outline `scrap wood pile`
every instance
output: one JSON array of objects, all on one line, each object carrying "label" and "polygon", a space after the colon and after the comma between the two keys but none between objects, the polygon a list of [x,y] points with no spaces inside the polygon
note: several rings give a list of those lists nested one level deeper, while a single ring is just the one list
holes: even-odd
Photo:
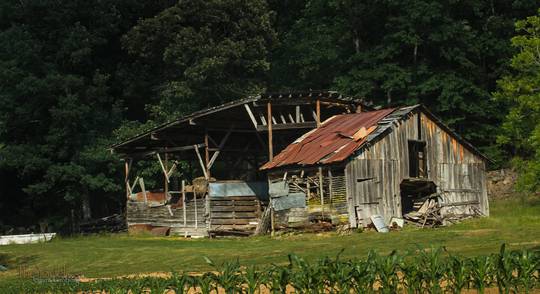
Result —
[{"label": "scrap wood pile", "polygon": [[478,208],[472,206],[472,213],[468,214],[456,214],[448,213],[442,214],[441,211],[445,206],[451,206],[440,203],[438,196],[431,196],[422,202],[417,202],[414,207],[418,209],[409,213],[408,213],[403,216],[406,222],[421,227],[428,227],[432,228],[456,223],[468,218],[481,215],[481,213]]},{"label": "scrap wood pile", "polygon": [[89,220],[79,224],[80,233],[86,234],[106,232],[121,232],[127,230],[126,220],[124,215],[120,214],[116,214],[98,219]]}]

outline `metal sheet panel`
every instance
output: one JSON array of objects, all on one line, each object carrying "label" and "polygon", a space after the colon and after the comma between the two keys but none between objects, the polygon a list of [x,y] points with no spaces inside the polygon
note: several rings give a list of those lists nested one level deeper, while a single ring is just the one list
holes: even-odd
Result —
[{"label": "metal sheet panel", "polygon": [[287,196],[272,198],[271,197],[271,202],[273,207],[275,211],[279,211],[294,208],[302,208],[306,207],[306,194],[301,192],[297,193],[292,193]]},{"label": "metal sheet panel", "polygon": [[225,181],[221,182],[209,182],[209,197],[218,197],[241,196],[256,196],[260,199],[268,199],[268,182],[255,182],[233,181]]}]

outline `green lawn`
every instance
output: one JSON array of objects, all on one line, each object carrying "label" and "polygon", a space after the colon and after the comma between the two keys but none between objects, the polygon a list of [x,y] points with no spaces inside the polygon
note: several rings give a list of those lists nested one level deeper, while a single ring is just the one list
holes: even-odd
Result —
[{"label": "green lawn", "polygon": [[404,251],[418,247],[443,246],[452,252],[470,256],[496,252],[502,243],[507,243],[510,248],[522,248],[540,250],[540,199],[536,198],[524,201],[514,200],[500,200],[491,202],[491,217],[471,220],[447,228],[431,229],[417,229],[409,228],[402,231],[383,234],[372,232],[355,233],[347,236],[340,236],[334,233],[314,234],[302,234],[290,236],[219,239],[207,239],[187,240],[180,238],[135,237],[126,235],[100,236],[56,239],[49,243],[26,245],[12,245],[0,247],[0,255],[7,255],[8,263],[11,269],[6,272],[0,273],[0,277],[14,277],[20,265],[32,270],[52,271],[65,267],[68,273],[75,274],[80,273],[87,277],[100,277],[160,271],[199,271],[211,269],[202,257],[206,256],[217,262],[238,258],[242,264],[265,264],[286,262],[288,253],[294,253],[309,259],[334,255],[344,248],[343,256],[349,258],[364,256],[369,250],[374,249],[382,253],[389,252],[395,249]]}]

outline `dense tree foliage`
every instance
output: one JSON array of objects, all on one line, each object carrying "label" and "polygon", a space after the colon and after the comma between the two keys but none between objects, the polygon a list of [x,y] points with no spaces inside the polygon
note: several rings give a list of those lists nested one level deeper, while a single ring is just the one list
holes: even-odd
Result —
[{"label": "dense tree foliage", "polygon": [[[122,0],[102,1],[21,1],[7,0],[0,3],[0,175],[2,179],[0,207],[3,221],[13,225],[29,225],[40,221],[63,224],[72,213],[76,219],[89,216],[88,203],[97,215],[118,211],[123,204],[119,159],[108,153],[107,146],[148,126],[199,108],[214,105],[264,90],[333,89],[351,95],[362,96],[380,106],[408,103],[424,103],[449,124],[495,159],[505,159],[509,151],[529,159],[540,157],[531,124],[538,121],[529,111],[536,105],[521,97],[535,97],[534,77],[526,76],[536,64],[526,65],[525,58],[517,54],[510,69],[509,60],[516,50],[528,51],[524,40],[533,40],[530,22],[520,23],[520,31],[525,30],[530,37],[518,37],[510,44],[516,20],[535,14],[539,2],[531,0],[497,1],[437,1],[415,0],[405,3],[395,0],[357,1],[347,0],[279,0],[143,1]],[[498,150],[495,140],[507,106],[513,107],[506,120],[500,141],[505,147]],[[498,100],[491,99],[497,80],[504,75]],[[532,87],[528,94],[516,84],[529,83]]]},{"label": "dense tree foliage", "polygon": [[498,138],[499,143],[514,159],[516,166],[521,170],[521,176],[519,180],[520,188],[527,190],[539,190],[540,186],[540,50],[540,10],[538,15],[529,17],[516,23],[516,31],[520,34],[512,39],[512,45],[520,50],[513,57],[511,61],[512,73],[499,80],[500,91],[495,94],[495,98],[508,104],[510,109],[502,125],[502,132]]}]

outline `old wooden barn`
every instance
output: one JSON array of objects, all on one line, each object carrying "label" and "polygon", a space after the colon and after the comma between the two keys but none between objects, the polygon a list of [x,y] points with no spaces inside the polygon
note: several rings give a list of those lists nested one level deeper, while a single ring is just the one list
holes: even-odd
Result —
[{"label": "old wooden barn", "polygon": [[[300,227],[317,220],[323,220],[345,224],[350,227],[369,226],[375,216],[384,220],[384,224],[390,224],[393,217],[399,225],[403,217],[423,224],[471,215],[489,215],[489,209],[486,186],[486,157],[446,126],[422,105],[337,115],[326,120],[317,128],[307,133],[295,141],[260,169],[268,171],[270,195],[274,203],[277,225],[284,227]],[[430,211],[435,213],[427,215]]]},{"label": "old wooden barn", "polygon": [[[188,236],[203,236],[225,234],[249,235],[260,225],[263,214],[271,220],[272,228],[304,228],[314,223],[330,223],[347,227],[369,226],[376,215],[388,225],[393,218],[415,217],[416,212],[436,209],[441,216],[489,214],[485,180],[486,159],[481,153],[451,130],[422,106],[372,110],[360,101],[344,97],[336,92],[309,92],[264,94],[239,100],[196,112],[147,131],[112,147],[113,151],[125,159],[125,175],[127,220],[130,231],[152,230],[158,233]],[[148,174],[148,165],[152,163],[159,172]]]},{"label": "old wooden barn", "polygon": [[[202,110],[157,127],[113,146],[111,150],[125,159],[125,175],[127,222],[130,230],[156,230],[160,232],[188,236],[204,236],[229,232],[250,234],[259,222],[261,214],[268,202],[268,183],[265,171],[260,171],[260,167],[302,134],[317,127],[322,121],[339,114],[361,111],[363,104],[334,92],[322,91],[265,94],[234,101],[218,106]],[[160,170],[153,175],[143,174],[142,166],[151,164]]]}]

